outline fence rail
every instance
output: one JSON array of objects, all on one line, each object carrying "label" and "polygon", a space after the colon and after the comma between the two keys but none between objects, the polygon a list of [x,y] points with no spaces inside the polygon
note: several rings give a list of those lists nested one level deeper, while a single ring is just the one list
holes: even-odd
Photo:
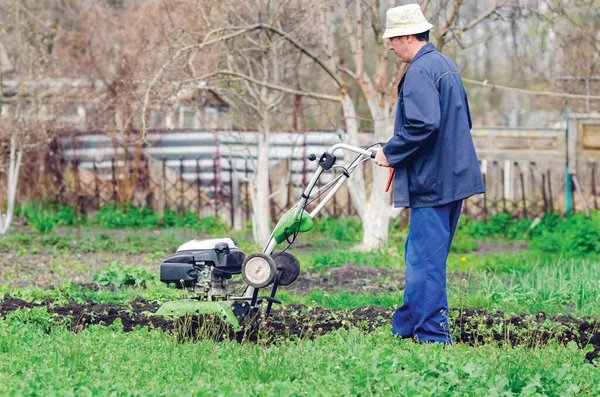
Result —
[{"label": "fence rail", "polygon": [[[148,206],[159,212],[167,208],[182,214],[188,211],[196,213],[200,216],[217,216],[232,224],[247,222],[250,218],[251,208],[248,179],[252,172],[247,162],[241,170],[214,160],[209,172],[206,167],[202,167],[199,158],[196,163],[195,172],[186,171],[185,159],[180,158],[178,167],[169,166],[165,157],[158,162],[159,172],[151,172],[152,165],[140,170],[133,193],[133,205]],[[513,162],[501,164],[493,161],[483,174],[486,193],[474,196],[466,200],[463,207],[463,215],[472,220],[485,220],[494,215],[502,212],[511,214],[513,218],[535,218],[546,212],[561,211],[560,205],[564,191],[564,184],[558,183],[555,173],[551,168],[539,170],[534,163]],[[97,209],[102,206],[119,203],[116,172],[109,178],[93,165],[91,173],[82,168],[77,159],[70,159],[68,165],[76,182],[65,193],[67,203],[86,211]],[[298,182],[288,179],[276,187],[272,185],[277,176],[271,178],[271,190],[280,192],[271,202],[271,215],[275,218],[282,216],[298,199],[297,191],[303,188],[301,180],[308,180],[312,174],[310,163],[307,159]],[[325,208],[322,214],[331,217],[356,215],[347,190],[342,188]],[[594,208],[598,208],[594,170],[588,191],[592,193],[589,201]],[[338,175],[332,174],[318,184],[317,189]]]}]

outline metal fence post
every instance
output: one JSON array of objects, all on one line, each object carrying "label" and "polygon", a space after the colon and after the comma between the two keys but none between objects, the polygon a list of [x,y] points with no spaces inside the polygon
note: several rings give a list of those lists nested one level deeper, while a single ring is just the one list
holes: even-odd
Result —
[{"label": "metal fence post", "polygon": [[184,190],[184,183],[183,172],[184,174],[183,157],[181,156],[180,155],[179,160],[180,164],[179,165],[180,174],[179,175],[180,188],[179,190],[180,196],[179,194],[180,202],[180,211],[179,211],[182,216],[185,214]]},{"label": "metal fence post", "polygon": [[75,192],[75,207],[76,214],[80,214],[81,213],[80,208],[80,200],[81,192],[79,169],[78,159],[76,158],[74,159],[73,160],[73,165],[75,184],[74,182]]},{"label": "metal fence post", "polygon": [[229,194],[230,208],[231,222],[231,226],[234,227],[235,223],[235,214],[234,201],[233,180],[233,165],[231,159],[230,161],[229,174],[230,178],[229,183],[229,190],[230,190]]},{"label": "metal fence post", "polygon": [[249,176],[248,159],[246,159],[245,162],[245,180],[246,178],[245,187],[245,208],[246,220],[247,222],[250,218],[250,202],[249,193],[250,187]]},{"label": "metal fence post", "polygon": [[218,218],[219,190],[219,186],[218,173],[220,172],[217,158],[215,157],[213,164],[214,176],[213,182],[214,186],[213,200],[214,206],[214,214],[215,218]]},{"label": "metal fence post", "polygon": [[597,193],[595,177],[596,169],[596,161],[592,162],[591,179],[591,192],[593,197],[594,203],[594,208],[598,211]]},{"label": "metal fence post", "polygon": [[505,185],[505,170],[503,169],[501,169],[501,175],[502,185],[501,183],[502,189],[502,202],[503,212],[507,212],[506,202]]},{"label": "metal fence post", "polygon": [[97,160],[93,159],[93,164],[94,184],[94,193],[96,205],[96,209],[100,209],[100,194],[99,190],[98,173],[96,161]]},{"label": "metal fence post", "polygon": [[543,209],[544,213],[548,212],[548,202],[546,192],[546,178],[544,173],[542,173],[542,193],[543,205]]},{"label": "metal fence post", "polygon": [[486,223],[488,219],[487,200],[487,180],[486,173],[482,174],[484,186],[483,203],[484,220]]},{"label": "metal fence post", "polygon": [[527,218],[527,214],[526,195],[524,183],[524,176],[521,167],[515,161],[515,163],[519,168],[519,174],[521,189],[522,197],[523,211],[522,209],[524,219],[525,218]]},{"label": "metal fence post", "polygon": [[302,159],[303,163],[302,168],[302,190],[303,192],[307,185],[306,177],[307,169],[307,137],[308,133],[306,132],[304,133],[303,146],[303,154]]},{"label": "metal fence post", "polygon": [[117,190],[116,173],[115,158],[113,157],[111,161],[112,178],[113,198],[113,204],[117,206]]},{"label": "metal fence post", "polygon": [[159,187],[158,210],[159,215],[162,219],[164,216],[164,212],[167,207],[166,176],[166,159],[164,155],[162,158],[162,177],[159,183]]},{"label": "metal fence post", "polygon": [[552,191],[551,176],[551,171],[549,167],[547,171],[548,192],[549,204],[549,208],[550,212],[553,212],[554,210],[553,195]]},{"label": "metal fence post", "polygon": [[201,198],[201,169],[200,165],[199,156],[196,156],[196,173],[197,179],[196,177],[197,199],[197,214],[198,218],[201,218],[202,196]]}]

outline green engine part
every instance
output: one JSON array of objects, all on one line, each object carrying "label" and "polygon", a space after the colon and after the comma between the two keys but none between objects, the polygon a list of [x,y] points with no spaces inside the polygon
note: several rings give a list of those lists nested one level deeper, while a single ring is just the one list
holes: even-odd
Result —
[{"label": "green engine part", "polygon": [[168,316],[177,316],[199,314],[216,314],[224,321],[232,326],[234,331],[241,331],[242,329],[238,320],[227,301],[202,301],[190,299],[186,300],[181,300],[166,302],[158,309],[155,315]]},{"label": "green engine part", "polygon": [[295,209],[285,214],[276,227],[273,233],[273,236],[278,245],[290,237],[294,235],[297,231],[302,232],[306,232],[312,229],[315,223],[309,213],[303,210],[300,219],[294,219]]}]

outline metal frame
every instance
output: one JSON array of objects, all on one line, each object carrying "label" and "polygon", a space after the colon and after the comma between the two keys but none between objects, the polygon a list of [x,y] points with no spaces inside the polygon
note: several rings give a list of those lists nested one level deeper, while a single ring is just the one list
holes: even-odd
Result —
[{"label": "metal frame", "polygon": [[[372,148],[365,149],[342,143],[338,143],[331,146],[326,153],[334,155],[336,151],[343,150],[353,152],[360,155],[344,168],[347,171],[341,175],[331,190],[310,214],[311,218],[314,218],[334,196],[337,192],[348,179],[354,170],[364,161],[368,159],[374,158],[376,153],[380,149]],[[311,193],[325,169],[319,164],[310,181],[304,191],[299,202],[288,211],[295,211],[294,217],[296,220],[300,219],[303,210],[310,198]],[[248,286],[243,295],[242,299],[246,300],[252,298],[251,302],[254,307],[258,306],[256,303],[259,289],[254,287]],[[271,255],[274,251],[278,244],[273,237],[272,233],[263,251],[264,254]],[[271,297],[272,299],[277,287],[276,281],[272,288]],[[273,302],[269,301],[269,308]],[[274,232],[277,228],[277,224],[273,230]]]}]

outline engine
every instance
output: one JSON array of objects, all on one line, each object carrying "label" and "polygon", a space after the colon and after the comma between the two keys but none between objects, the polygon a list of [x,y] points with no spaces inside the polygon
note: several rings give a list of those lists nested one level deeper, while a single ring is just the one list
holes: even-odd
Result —
[{"label": "engine", "polygon": [[209,301],[227,299],[230,294],[225,284],[233,275],[240,274],[245,255],[230,238],[207,240],[192,240],[180,246],[176,252],[165,259],[160,267],[160,281],[181,289],[187,289],[192,292],[196,292],[203,298]]}]

